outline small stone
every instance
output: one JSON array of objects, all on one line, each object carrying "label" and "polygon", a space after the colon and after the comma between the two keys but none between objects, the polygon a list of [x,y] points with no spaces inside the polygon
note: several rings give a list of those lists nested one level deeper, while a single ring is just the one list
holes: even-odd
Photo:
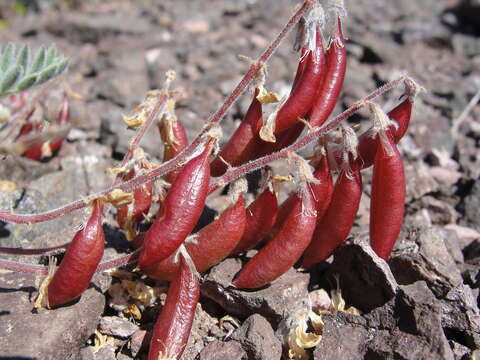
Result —
[{"label": "small stone", "polygon": [[470,349],[467,347],[452,340],[451,341],[450,339],[449,344],[452,350],[454,357],[455,360],[460,360],[464,359],[464,357],[470,353]]},{"label": "small stone", "polygon": [[[314,351],[314,360],[320,360],[340,359],[345,360],[357,360],[364,359],[365,345],[372,335],[366,328],[365,322],[361,317],[339,312],[333,313],[322,316],[325,326],[322,333],[322,338],[320,342],[316,347]],[[359,324],[354,323],[359,322]]]},{"label": "small stone", "polygon": [[132,335],[138,330],[138,326],[127,319],[114,316],[109,316],[105,317],[102,317],[100,321],[99,330],[103,334],[120,338],[125,339]]},{"label": "small stone", "polygon": [[318,312],[321,310],[327,310],[330,308],[331,304],[331,300],[329,295],[326,290],[322,289],[312,291],[309,295],[311,300],[312,311]]},{"label": "small stone", "polygon": [[138,330],[131,336],[129,344],[129,348],[133,357],[136,357],[142,348],[147,348],[149,343],[149,339],[147,337],[146,339],[147,332],[146,330]]},{"label": "small stone", "polygon": [[199,34],[206,33],[209,31],[210,27],[208,21],[200,19],[196,20],[190,20],[183,23],[183,28],[187,31],[191,33]]},{"label": "small stone", "polygon": [[111,345],[107,344],[102,346],[94,353],[94,359],[97,360],[116,360],[115,349],[115,347]]},{"label": "small stone", "polygon": [[272,327],[265,318],[257,314],[254,314],[247,319],[242,325],[242,326],[233,333],[232,338],[240,343],[248,355],[248,359],[255,360],[275,360],[280,359],[282,351],[282,346],[279,340],[275,336]]},{"label": "small stone", "polygon": [[245,360],[249,359],[246,352],[243,349],[240,343],[236,341],[230,341],[226,342],[215,340],[203,348],[199,355],[198,360]]},{"label": "small stone", "polygon": [[456,232],[450,230],[444,229],[440,229],[440,233],[444,240],[447,250],[456,263],[459,265],[464,263],[464,258],[458,237]]},{"label": "small stone", "polygon": [[479,232],[472,228],[455,224],[449,224],[445,226],[445,229],[455,231],[458,237],[459,243],[460,243],[460,247],[463,249],[470,244],[473,240],[480,239],[480,232]]},{"label": "small stone", "polygon": [[430,171],[434,179],[441,184],[449,186],[452,186],[458,182],[462,176],[462,174],[458,171],[446,168],[440,167],[431,167]]}]

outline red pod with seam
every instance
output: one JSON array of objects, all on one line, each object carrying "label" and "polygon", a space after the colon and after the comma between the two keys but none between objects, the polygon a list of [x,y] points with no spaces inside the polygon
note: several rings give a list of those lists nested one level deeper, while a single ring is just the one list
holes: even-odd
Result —
[{"label": "red pod with seam", "polygon": [[331,201],[324,215],[320,220],[316,227],[311,243],[306,250],[302,266],[306,268],[325,260],[330,256],[337,247],[341,245],[348,235],[353,225],[360,202],[362,191],[362,186],[360,168],[354,161],[349,172],[342,170],[335,184]]},{"label": "red pod with seam", "polygon": [[370,220],[370,240],[372,248],[378,256],[386,260],[390,255],[400,232],[403,223],[405,196],[406,198],[406,189],[403,162],[402,158],[391,135],[387,133],[386,139],[388,143],[384,144],[383,141],[379,141],[379,147],[376,152],[374,163],[373,171],[371,195]]},{"label": "red pod with seam", "polygon": [[[192,259],[198,272],[204,272],[221,261],[229,255],[232,250],[238,243],[244,232],[246,219],[246,214],[244,196],[240,195],[237,201],[223,212],[220,217],[202,229],[197,233],[192,235],[185,242],[185,246],[188,253]],[[160,280],[166,280],[170,281],[174,278],[180,266],[175,254],[163,261],[143,269],[144,273],[153,278]]]},{"label": "red pod with seam", "polygon": [[260,242],[268,233],[270,231],[276,220],[278,205],[276,194],[273,190],[268,187],[246,208],[246,221],[244,233],[236,247],[231,252],[231,256],[248,250],[252,248]]},{"label": "red pod with seam", "polygon": [[260,140],[258,134],[262,124],[263,115],[262,110],[262,104],[257,98],[260,90],[256,87],[252,101],[245,117],[228,142],[223,147],[211,165],[211,170],[212,176],[221,176],[227,169],[227,165],[219,158],[221,157],[228,163],[233,166],[237,166],[255,158],[257,151],[257,145]]},{"label": "red pod with seam", "polygon": [[[158,127],[161,137],[161,138],[164,143],[164,149],[163,162],[166,162],[172,159],[176,156],[188,146],[188,138],[184,127],[180,121],[173,115],[169,120],[163,120],[158,123]],[[180,170],[180,168],[171,172],[165,176],[166,181],[173,183]]]},{"label": "red pod with seam", "polygon": [[174,253],[194,228],[202,213],[208,192],[210,177],[210,168],[209,159],[213,146],[213,140],[209,141],[204,150],[201,154],[191,160],[181,168],[174,182],[169,190],[163,203],[160,212],[150,228],[146,233],[143,247],[139,259],[139,268],[145,268],[165,259]]},{"label": "red pod with seam", "polygon": [[[412,114],[413,102],[408,96],[403,101],[388,113],[388,117],[398,125],[389,127],[389,132],[393,138],[394,142],[398,143],[405,134],[408,128]],[[373,164],[376,152],[379,146],[378,135],[371,136],[371,128],[362,134],[359,138],[358,151],[358,157],[357,162],[360,162],[363,168],[368,168]]]},{"label": "red pod with seam", "polygon": [[152,335],[148,356],[148,360],[171,359],[180,359],[183,352],[187,344],[194,318],[196,309],[200,294],[200,288],[198,276],[194,270],[190,266],[181,254],[180,257],[180,270],[176,275],[169,288],[164,306],[155,324]]},{"label": "red pod with seam", "polygon": [[262,287],[284,274],[301,256],[305,249],[308,245],[314,231],[317,218],[316,214],[315,203],[311,193],[308,189],[304,189],[296,194],[294,203],[290,212],[275,237],[262,248],[259,251],[253,258],[249,260],[232,283],[234,287],[252,289]]},{"label": "red pod with seam", "polygon": [[[326,155],[321,158],[313,174],[316,179],[320,182],[316,184],[311,183],[309,184],[317,212],[317,222],[321,219],[325,213],[330,203],[333,192],[333,182],[330,170],[327,156]],[[279,208],[276,222],[273,228],[272,235],[276,234],[290,212],[295,203],[296,195],[291,195],[285,200]]]},{"label": "red pod with seam", "polygon": [[[142,221],[144,216],[148,213],[152,203],[153,183],[146,183],[133,190],[133,202],[130,204],[121,206],[117,210],[117,221],[120,227],[124,229],[127,227],[129,222],[138,222]],[[126,176],[124,180],[127,181],[134,178],[136,175],[135,169],[132,169]],[[148,166],[142,164],[140,168],[148,169]]]},{"label": "red pod with seam", "polygon": [[292,93],[300,81],[300,80],[308,62],[308,52],[309,54],[308,45],[307,47],[306,45],[301,48],[300,55],[299,63],[298,63],[294,79],[292,85],[292,89],[290,94]]},{"label": "red pod with seam", "polygon": [[311,108],[315,100],[318,88],[321,83],[323,76],[325,61],[325,55],[320,27],[316,28],[316,38],[315,49],[308,51],[305,55],[307,58],[307,62],[301,76],[297,81],[288,99],[279,110],[276,116],[275,123],[275,133],[279,133],[289,128],[298,122],[298,119],[303,118]]},{"label": "red pod with seam", "polygon": [[338,18],[338,31],[332,38],[326,53],[326,58],[325,75],[323,81],[316,94],[316,99],[307,117],[309,122],[313,127],[317,127],[323,124],[328,118],[334,109],[343,86],[346,71],[347,61],[347,56],[341,22]]},{"label": "red pod with seam", "polygon": [[82,292],[86,290],[102,258],[104,251],[104,234],[102,226],[102,207],[99,200],[93,201],[93,210],[87,222],[83,228],[76,233],[63,258],[59,266],[48,285],[48,307],[55,307],[69,302],[80,296]]}]

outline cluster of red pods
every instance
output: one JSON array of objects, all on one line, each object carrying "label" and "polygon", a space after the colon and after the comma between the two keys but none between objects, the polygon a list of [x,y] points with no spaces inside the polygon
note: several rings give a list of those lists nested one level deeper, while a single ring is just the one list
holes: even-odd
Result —
[{"label": "cluster of red pods", "polygon": [[19,145],[19,155],[32,160],[39,161],[47,159],[53,156],[60,148],[66,137],[66,130],[70,115],[68,98],[66,94],[63,97],[62,103],[56,119],[55,125],[60,131],[50,140],[43,139],[46,122],[39,118],[34,119],[34,115],[38,107],[33,106],[28,109],[27,104],[28,101],[26,92],[20,94],[10,95],[8,99],[9,108],[20,113],[21,111],[28,110],[19,129],[12,127],[12,131],[17,131],[14,135],[14,143]]},{"label": "cluster of red pods", "polygon": [[[307,269],[327,259],[347,238],[355,220],[362,193],[362,170],[373,166],[370,215],[370,231],[371,247],[383,260],[389,257],[402,226],[405,200],[405,182],[402,158],[396,146],[407,130],[411,115],[414,91],[408,83],[403,99],[387,115],[376,104],[368,103],[374,117],[373,126],[358,136],[351,128],[342,126],[336,135],[330,132],[320,139],[314,159],[310,163],[294,154],[290,161],[297,165],[298,189],[279,205],[272,177],[265,179],[265,185],[253,202],[246,205],[244,179],[237,180],[230,188],[230,205],[212,223],[192,234],[205,206],[212,177],[220,177],[229,169],[283,149],[296,141],[303,131],[318,127],[326,123],[336,104],[343,86],[347,62],[345,43],[340,16],[335,12],[334,23],[325,42],[322,19],[302,19],[304,44],[301,48],[299,63],[289,96],[268,119],[264,119],[263,109],[265,89],[260,84],[254,89],[252,102],[242,122],[227,143],[215,154],[217,143],[216,137],[206,138],[197,153],[163,178],[169,183],[168,190],[158,201],[159,209],[151,222],[154,184],[146,183],[134,189],[128,202],[117,206],[117,222],[139,250],[138,268],[153,279],[171,281],[166,302],[156,323],[150,346],[149,359],[180,359],[188,338],[200,292],[198,272],[204,272],[224,259],[258,247],[257,252],[234,278],[231,286],[242,289],[258,289],[275,280],[301,259],[301,268]],[[93,201],[91,214],[84,227],[76,233],[60,265],[47,283],[45,305],[50,308],[65,304],[77,298],[88,286],[102,259],[105,241],[102,226],[103,198]],[[183,126],[173,113],[167,112],[157,124],[164,144],[164,161],[172,160],[189,145]],[[142,156],[119,175],[124,182],[154,167]],[[138,224],[152,222],[147,232],[138,233]],[[26,156],[38,159],[39,149],[31,148]],[[63,108],[59,121],[63,120],[68,108]],[[22,134],[34,129],[25,127]]]}]

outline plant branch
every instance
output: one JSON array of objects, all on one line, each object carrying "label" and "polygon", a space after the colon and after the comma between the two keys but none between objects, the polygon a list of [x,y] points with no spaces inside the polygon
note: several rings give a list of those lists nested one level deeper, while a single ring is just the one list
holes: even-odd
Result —
[{"label": "plant branch", "polygon": [[[292,145],[276,153],[268,155],[228,171],[211,185],[211,189],[217,188],[267,164],[272,161],[285,157],[291,152],[297,151],[327,132],[337,127],[339,123],[363,107],[367,101],[370,101],[397,86],[409,77],[402,76],[375,90],[362,100],[358,102],[337,116],[321,127],[316,129],[303,137]],[[131,191],[145,183],[150,182],[174,170],[181,159],[179,159],[182,153],[175,158],[144,174],[124,182],[92,195],[82,200],[78,200],[59,208],[47,212],[35,214],[15,214],[8,212],[0,212],[0,220],[23,224],[44,222],[85,207],[92,201],[107,194],[116,189],[120,189],[124,191]]]},{"label": "plant branch", "polygon": [[[109,193],[115,189],[121,189],[125,191],[129,191],[145,183],[155,179],[174,170],[178,164],[184,162],[197,148],[201,143],[203,137],[215,124],[221,121],[227,111],[245,90],[250,83],[268,60],[275,52],[281,43],[292,28],[314,2],[316,0],[306,0],[303,4],[295,13],[277,36],[262,54],[257,61],[251,64],[250,68],[219,109],[213,114],[208,122],[200,133],[188,147],[174,158],[148,173],[135,178],[123,183],[117,184],[105,190],[98,193],[76,201],[56,209],[42,213],[34,214],[15,214],[8,212],[0,212],[0,219],[9,222],[25,224],[44,222],[86,207],[93,200]],[[136,146],[152,122],[147,121],[132,142]],[[131,146],[121,165],[124,165],[128,159],[133,153],[134,148]],[[149,119],[153,120],[156,116],[153,110]],[[154,110],[161,107],[157,102]]]},{"label": "plant branch", "polygon": [[316,128],[293,144],[277,152],[257,159],[237,167],[228,169],[225,174],[216,180],[210,187],[209,191],[211,192],[253,171],[261,168],[271,162],[279,159],[288,157],[288,155],[301,149],[316,139],[330,131],[338,127],[341,122],[349,117],[359,110],[370,101],[395,87],[400,83],[406,80],[408,76],[402,76],[394,80],[375,90],[362,100],[356,103],[321,127]]},{"label": "plant branch", "polygon": [[[0,259],[0,268],[16,272],[33,273],[35,274],[46,275],[48,274],[48,266],[31,264],[20,263],[8,260]],[[100,272],[126,265],[135,263],[138,259],[140,252],[141,248],[131,253],[112,260],[101,262],[97,268],[96,272]]]}]

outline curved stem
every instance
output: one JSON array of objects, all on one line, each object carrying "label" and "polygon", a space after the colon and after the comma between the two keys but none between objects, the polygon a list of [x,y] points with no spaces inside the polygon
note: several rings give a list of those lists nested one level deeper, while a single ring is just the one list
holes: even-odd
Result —
[{"label": "curved stem", "polygon": [[[0,220],[16,223],[27,224],[49,221],[58,217],[86,207],[93,200],[109,193],[115,189],[121,189],[125,191],[129,191],[147,182],[151,181],[172,171],[180,164],[184,162],[197,148],[201,143],[204,136],[214,125],[221,121],[225,114],[228,110],[245,90],[270,57],[274,54],[278,47],[292,28],[315,1],[316,0],[306,0],[303,4],[295,13],[281,31],[258,59],[257,61],[252,64],[247,72],[225,101],[220,107],[211,117],[208,122],[200,133],[191,144],[173,159],[161,165],[150,172],[125,182],[113,186],[107,189],[53,210],[36,214],[15,214],[8,212],[0,212]],[[147,121],[132,142],[132,144],[138,143],[145,132],[151,124]],[[131,147],[121,164],[126,163],[133,152],[134,148]],[[156,116],[153,110],[149,119],[153,120]],[[160,109],[161,105],[157,104],[155,109]]]},{"label": "curved stem", "polygon": [[[246,174],[263,166],[272,161],[285,157],[291,152],[297,151],[327,132],[337,127],[339,123],[357,111],[365,105],[365,102],[370,101],[397,86],[408,77],[402,76],[377,89],[342,113],[321,127],[306,135],[295,143],[285,148],[278,152],[258,159],[228,171],[211,185],[210,189],[218,188]],[[89,203],[95,199],[105,195],[116,189],[120,189],[124,191],[130,191],[145,183],[150,182],[174,170],[178,164],[182,162],[189,147],[175,158],[144,174],[109,188],[85,198],[56,209],[47,212],[35,214],[15,214],[8,212],[0,212],[0,220],[24,224],[42,222],[50,220],[78,209],[86,207]]]},{"label": "curved stem", "polygon": [[[31,273],[44,275],[48,274],[48,266],[31,264],[19,263],[12,261],[0,259],[0,268],[12,271],[17,272]],[[111,260],[100,263],[97,268],[96,272],[104,271],[126,265],[135,263],[137,260],[141,249],[138,249],[133,252],[129,254],[120,257],[116,259]]]},{"label": "curved stem", "polygon": [[43,255],[56,253],[58,250],[62,250],[67,248],[69,244],[70,243],[66,243],[66,244],[48,248],[34,248],[32,249],[16,248],[0,247],[0,253],[6,254],[19,255]]},{"label": "curved stem", "polygon": [[356,103],[321,127],[316,128],[293,144],[277,152],[257,159],[237,167],[228,169],[224,175],[218,178],[210,187],[209,191],[211,192],[245,175],[266,165],[271,162],[279,159],[288,157],[288,155],[301,149],[316,139],[330,131],[338,127],[341,122],[359,110],[371,100],[390,90],[406,79],[406,76],[402,76],[394,80],[375,90],[362,100]]}]

